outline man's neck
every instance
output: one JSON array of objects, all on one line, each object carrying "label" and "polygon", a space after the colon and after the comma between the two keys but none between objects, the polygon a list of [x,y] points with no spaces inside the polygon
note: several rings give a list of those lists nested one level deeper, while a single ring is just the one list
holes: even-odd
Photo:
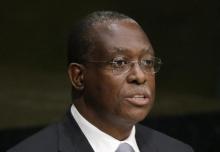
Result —
[{"label": "man's neck", "polygon": [[100,117],[100,115],[96,113],[92,112],[94,111],[92,110],[88,112],[90,109],[88,106],[89,105],[83,105],[86,103],[78,101],[80,102],[75,102],[74,104],[79,112],[85,119],[98,128],[102,131],[108,134],[116,139],[120,140],[124,140],[125,139],[130,135],[132,128],[134,124],[127,122],[124,120],[118,120],[118,118],[112,119],[113,118],[112,116],[110,117],[111,119],[104,117]]}]

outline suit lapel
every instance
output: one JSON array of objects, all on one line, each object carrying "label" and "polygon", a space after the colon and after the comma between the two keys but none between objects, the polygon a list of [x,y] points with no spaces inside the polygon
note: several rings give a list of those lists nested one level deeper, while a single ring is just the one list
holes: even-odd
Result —
[{"label": "suit lapel", "polygon": [[85,152],[94,152],[88,141],[82,132],[69,111],[67,114],[67,115],[63,122],[59,125],[58,134],[59,135],[58,142],[59,147],[58,147],[60,152]]},{"label": "suit lapel", "polygon": [[[85,136],[82,132],[78,125],[75,121],[70,112],[69,110],[63,122],[58,125],[58,146],[59,152],[94,152],[88,141]],[[140,152],[157,152],[156,147],[153,142],[152,132],[149,128],[141,126],[142,125],[137,124],[136,127],[136,135],[135,135],[138,146],[140,150]]]},{"label": "suit lapel", "polygon": [[149,128],[141,126],[142,125],[137,124],[136,127],[136,135],[135,135],[138,146],[140,150],[140,152],[157,152],[156,147],[153,142],[152,132]]}]

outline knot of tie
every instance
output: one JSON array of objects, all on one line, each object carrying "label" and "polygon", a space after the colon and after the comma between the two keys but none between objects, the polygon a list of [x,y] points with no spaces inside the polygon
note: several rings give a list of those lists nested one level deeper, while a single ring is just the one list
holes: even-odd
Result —
[{"label": "knot of tie", "polygon": [[121,143],[118,148],[117,148],[115,152],[135,152],[131,145],[130,145],[127,143]]}]

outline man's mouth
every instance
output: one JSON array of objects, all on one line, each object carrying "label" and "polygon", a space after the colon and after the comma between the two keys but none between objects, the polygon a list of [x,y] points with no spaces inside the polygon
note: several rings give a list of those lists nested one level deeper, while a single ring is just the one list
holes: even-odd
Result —
[{"label": "man's mouth", "polygon": [[136,106],[143,106],[149,103],[149,101],[150,101],[148,96],[144,95],[134,95],[129,97],[128,98],[127,96],[126,101]]}]

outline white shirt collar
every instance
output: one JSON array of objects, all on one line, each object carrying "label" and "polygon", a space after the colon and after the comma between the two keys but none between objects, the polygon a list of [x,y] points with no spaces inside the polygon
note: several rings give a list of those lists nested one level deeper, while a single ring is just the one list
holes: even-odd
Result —
[{"label": "white shirt collar", "polygon": [[92,147],[95,152],[104,152],[102,151],[109,152],[115,152],[115,151],[119,145],[121,143],[125,142],[131,145],[135,151],[135,152],[139,152],[135,137],[135,132],[136,130],[134,125],[133,127],[130,136],[126,139],[122,141],[120,141],[107,134],[96,127],[88,121],[79,113],[74,104],[71,107],[71,113],[73,117],[86,137]]}]

